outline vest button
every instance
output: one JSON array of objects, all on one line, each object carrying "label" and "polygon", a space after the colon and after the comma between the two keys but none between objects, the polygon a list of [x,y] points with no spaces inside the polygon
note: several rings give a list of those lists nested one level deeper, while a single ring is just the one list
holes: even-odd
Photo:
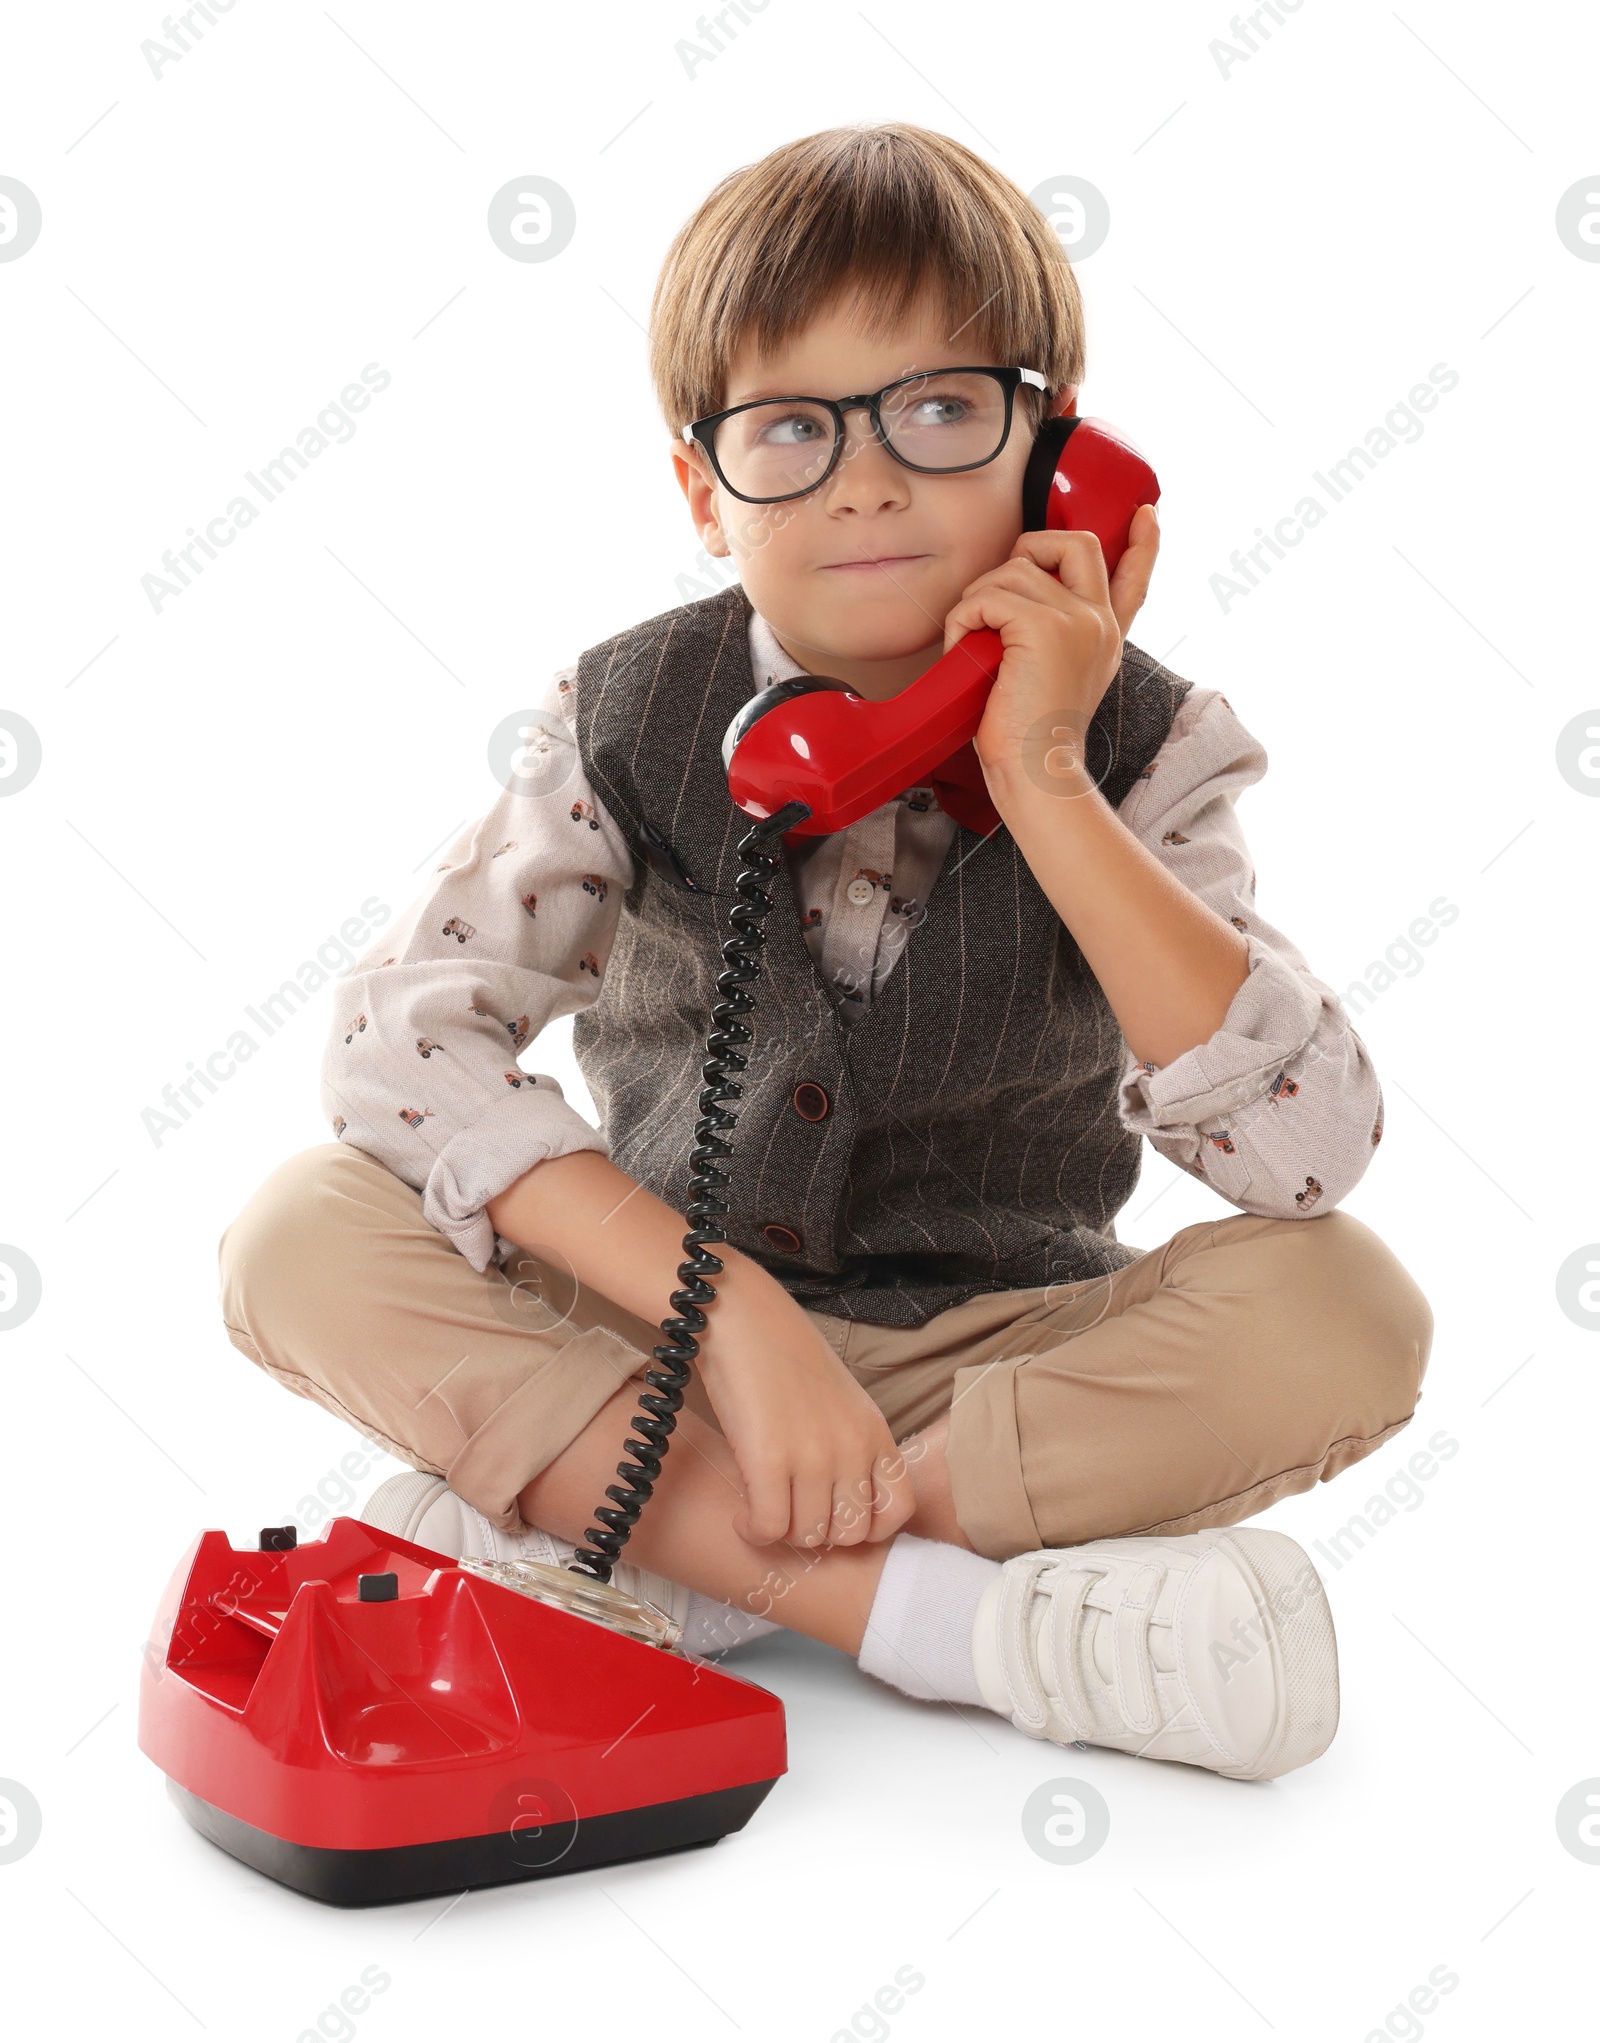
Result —
[{"label": "vest button", "polygon": [[831,1108],[831,1102],[825,1089],[815,1082],[805,1081],[796,1086],[792,1095],[792,1105],[799,1116],[809,1122],[819,1122],[827,1116]]},{"label": "vest button", "polygon": [[790,1255],[798,1253],[801,1247],[801,1237],[793,1230],[776,1222],[763,1225],[761,1232],[768,1244],[777,1252]]}]

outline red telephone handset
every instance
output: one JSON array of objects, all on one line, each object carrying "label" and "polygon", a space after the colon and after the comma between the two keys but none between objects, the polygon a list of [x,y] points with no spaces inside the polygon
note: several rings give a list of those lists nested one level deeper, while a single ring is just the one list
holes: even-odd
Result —
[{"label": "red telephone handset", "polygon": [[[759,821],[796,799],[808,804],[812,815],[783,834],[785,841],[839,831],[919,781],[933,785],[941,804],[958,822],[985,836],[999,824],[972,743],[1004,652],[998,631],[971,631],[914,682],[888,701],[873,701],[826,677],[806,676],[773,684],[755,694],[728,725],[721,750],[734,804]],[[1125,549],[1132,517],[1140,504],[1157,502],[1160,487],[1152,469],[1132,445],[1103,420],[1055,416],[1043,422],[1023,480],[1024,530],[1092,530],[1100,541],[1109,576]]]}]

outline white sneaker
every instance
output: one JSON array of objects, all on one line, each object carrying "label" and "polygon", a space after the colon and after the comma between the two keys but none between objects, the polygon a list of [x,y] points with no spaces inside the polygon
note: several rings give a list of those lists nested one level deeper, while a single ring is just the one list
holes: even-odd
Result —
[{"label": "white sneaker", "polygon": [[972,1635],[977,1678],[987,1704],[1031,1736],[1065,1744],[1080,1742],[1204,1767],[1235,1779],[1275,1777],[1318,1758],[1334,1738],[1339,1708],[1337,1656],[1331,1613],[1318,1575],[1306,1552],[1283,1533],[1233,1528],[1173,1536],[1132,1536],[1024,1553],[1006,1561],[981,1598]]},{"label": "white sneaker", "polygon": [[[527,1560],[565,1568],[577,1548],[535,1527],[518,1534],[505,1533],[451,1490],[444,1479],[418,1470],[392,1476],[378,1487],[361,1513],[362,1522],[455,1559],[470,1557],[487,1561]],[[681,1629],[687,1623],[692,1591],[664,1576],[623,1561],[616,1566],[611,1577],[614,1587],[667,1613]]]}]

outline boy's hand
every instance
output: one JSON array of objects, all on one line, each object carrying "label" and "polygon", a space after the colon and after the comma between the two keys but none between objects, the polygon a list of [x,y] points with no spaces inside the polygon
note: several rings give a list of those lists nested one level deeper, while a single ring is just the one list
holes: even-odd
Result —
[{"label": "boy's hand", "polygon": [[914,1514],[915,1500],[909,1467],[893,1440],[882,1413],[817,1333],[806,1333],[799,1343],[742,1343],[738,1355],[708,1361],[702,1372],[705,1389],[737,1461],[746,1500],[733,1519],[735,1531],[754,1546],[786,1541],[808,1549],[888,1540]]},{"label": "boy's hand", "polygon": [[1008,560],[971,582],[946,618],[945,651],[971,630],[985,626],[1000,632],[1005,656],[973,743],[985,773],[1007,774],[1023,763],[1025,754],[1060,748],[1082,763],[1086,730],[1120,665],[1124,637],[1145,597],[1160,543],[1155,506],[1143,505],[1133,514],[1128,544],[1108,585],[1100,541],[1090,532],[1022,532]]}]

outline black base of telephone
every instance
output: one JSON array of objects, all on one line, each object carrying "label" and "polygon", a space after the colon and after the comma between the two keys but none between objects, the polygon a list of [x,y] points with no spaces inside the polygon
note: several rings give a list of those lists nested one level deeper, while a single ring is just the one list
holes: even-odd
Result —
[{"label": "black base of telephone", "polygon": [[167,1790],[188,1822],[210,1841],[255,1870],[303,1894],[334,1905],[352,1907],[416,1899],[549,1876],[710,1845],[743,1827],[776,1782],[770,1780],[544,1827],[536,1833],[499,1832],[401,1847],[347,1850],[292,1844],[250,1825],[185,1790],[169,1777]]}]

